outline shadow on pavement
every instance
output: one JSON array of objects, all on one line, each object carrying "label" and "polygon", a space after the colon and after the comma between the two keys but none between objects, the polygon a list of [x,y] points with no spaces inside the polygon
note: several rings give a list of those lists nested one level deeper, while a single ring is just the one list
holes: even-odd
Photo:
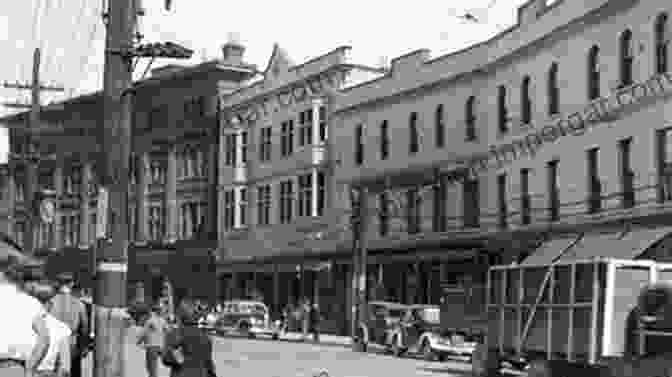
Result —
[{"label": "shadow on pavement", "polygon": [[470,371],[466,371],[462,369],[459,369],[443,366],[436,365],[438,366],[424,366],[417,369],[425,372],[438,373],[444,373],[449,374],[456,377],[473,377],[473,373]]}]

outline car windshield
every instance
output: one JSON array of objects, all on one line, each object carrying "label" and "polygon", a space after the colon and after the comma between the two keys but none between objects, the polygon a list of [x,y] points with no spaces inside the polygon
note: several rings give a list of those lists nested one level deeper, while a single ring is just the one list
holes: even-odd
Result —
[{"label": "car windshield", "polygon": [[404,310],[400,309],[390,309],[389,312],[389,317],[397,318],[398,319],[402,318],[404,314]]},{"label": "car windshield", "polygon": [[261,304],[240,304],[238,308],[240,312],[246,313],[259,314],[266,314],[266,308]]}]

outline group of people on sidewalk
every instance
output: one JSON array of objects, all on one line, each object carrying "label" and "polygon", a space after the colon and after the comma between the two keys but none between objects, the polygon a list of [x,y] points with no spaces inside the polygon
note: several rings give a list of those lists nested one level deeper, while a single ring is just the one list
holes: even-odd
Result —
[{"label": "group of people on sidewalk", "polygon": [[55,281],[47,278],[42,268],[27,268],[11,255],[3,257],[0,261],[0,301],[4,306],[0,312],[0,375],[12,375],[11,369],[20,370],[25,377],[81,377],[81,360],[89,350],[89,323],[85,304],[72,293],[73,283],[72,274],[63,274]]},{"label": "group of people on sidewalk", "polygon": [[311,303],[310,299],[305,298],[297,305],[287,304],[283,310],[282,315],[282,332],[288,332],[301,331],[304,340],[308,339],[309,334],[312,335],[313,341],[319,342],[320,328],[320,323],[322,316],[317,303]]}]

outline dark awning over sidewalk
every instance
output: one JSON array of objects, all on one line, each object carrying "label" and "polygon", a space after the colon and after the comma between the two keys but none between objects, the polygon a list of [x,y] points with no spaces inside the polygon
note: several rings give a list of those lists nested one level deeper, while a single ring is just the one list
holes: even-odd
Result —
[{"label": "dark awning over sidewalk", "polygon": [[637,228],[627,231],[619,231],[600,233],[586,233],[560,237],[545,242],[527,258],[523,261],[521,265],[549,265],[556,261],[584,260],[598,258],[631,259],[637,259],[664,240],[672,235],[672,227],[659,227],[655,228]]}]

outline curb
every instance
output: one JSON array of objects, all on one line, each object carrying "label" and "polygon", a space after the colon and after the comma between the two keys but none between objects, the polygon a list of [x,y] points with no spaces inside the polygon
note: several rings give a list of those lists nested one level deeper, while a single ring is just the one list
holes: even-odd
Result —
[{"label": "curb", "polygon": [[[306,340],[293,338],[281,337],[275,340],[270,337],[262,336],[256,337],[252,339],[256,340],[265,341],[269,342],[307,344],[323,346],[334,347],[351,348],[352,346],[348,339],[348,343],[344,343],[335,341],[326,341],[322,340],[318,342],[315,342],[310,339]],[[211,335],[217,337],[221,338],[238,339],[248,339],[245,335],[231,334],[221,334],[211,333]]]}]

